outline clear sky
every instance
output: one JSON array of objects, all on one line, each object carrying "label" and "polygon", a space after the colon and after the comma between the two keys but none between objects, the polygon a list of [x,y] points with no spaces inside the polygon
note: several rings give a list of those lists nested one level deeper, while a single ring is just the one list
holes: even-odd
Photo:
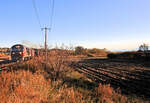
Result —
[{"label": "clear sky", "polygon": [[[64,43],[66,45],[72,45],[74,46],[79,45],[83,46],[87,48],[106,48],[110,50],[128,49],[132,49],[137,48],[140,44],[145,43],[150,43],[150,0],[55,0],[55,5],[53,21],[53,26],[52,31],[48,33],[48,44],[51,45],[60,44]],[[16,43],[20,43],[23,41],[29,41],[35,44],[43,44],[44,40],[44,35],[39,26],[32,4],[32,0],[1,0],[0,7],[0,47],[9,47]],[[39,15],[42,27],[49,26],[50,22],[50,16],[51,12],[50,7],[51,3],[49,2],[52,0],[35,0]]]}]

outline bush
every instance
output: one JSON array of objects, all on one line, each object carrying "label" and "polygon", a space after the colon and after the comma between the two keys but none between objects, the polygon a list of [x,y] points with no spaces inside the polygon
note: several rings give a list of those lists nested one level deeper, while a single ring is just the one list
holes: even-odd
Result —
[{"label": "bush", "polygon": [[113,59],[117,58],[117,54],[116,54],[110,53],[112,54],[108,54],[107,57],[111,59]]},{"label": "bush", "polygon": [[2,57],[6,55],[4,53],[0,53],[0,57]]},{"label": "bush", "polygon": [[94,55],[89,53],[86,55],[89,57],[94,57]]},{"label": "bush", "polygon": [[78,46],[76,47],[75,48],[75,54],[78,55],[85,55],[86,53],[86,48],[85,50],[82,46]]},{"label": "bush", "polygon": [[99,84],[98,88],[96,89],[97,93],[97,97],[99,98],[99,102],[102,103],[127,103],[127,97],[121,95],[120,91],[118,89],[117,93],[112,87],[111,88],[109,84],[107,85],[105,85]]}]

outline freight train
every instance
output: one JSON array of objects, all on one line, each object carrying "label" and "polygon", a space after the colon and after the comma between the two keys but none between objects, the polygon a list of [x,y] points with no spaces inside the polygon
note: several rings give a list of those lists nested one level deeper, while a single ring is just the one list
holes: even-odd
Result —
[{"label": "freight train", "polygon": [[22,60],[22,61],[30,59],[36,56],[38,56],[38,50],[36,49],[32,49],[25,46],[21,44],[15,44],[17,45],[13,45],[10,50],[11,60],[15,61]]}]

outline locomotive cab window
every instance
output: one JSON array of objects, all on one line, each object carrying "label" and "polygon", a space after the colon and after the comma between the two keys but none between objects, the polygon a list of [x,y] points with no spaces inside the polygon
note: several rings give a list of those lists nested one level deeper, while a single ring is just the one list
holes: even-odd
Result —
[{"label": "locomotive cab window", "polygon": [[23,47],[20,45],[16,45],[12,47],[11,50],[11,51],[18,52],[23,51]]}]

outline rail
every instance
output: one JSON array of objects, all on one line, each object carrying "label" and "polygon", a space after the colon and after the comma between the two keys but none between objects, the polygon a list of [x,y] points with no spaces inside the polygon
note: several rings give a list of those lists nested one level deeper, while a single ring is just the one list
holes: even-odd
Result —
[{"label": "rail", "polygon": [[130,68],[125,68],[129,66],[128,65],[122,64],[118,65],[118,64],[115,65],[110,63],[110,61],[105,63],[105,65],[103,62],[99,63],[92,62],[90,61],[91,62],[80,61],[82,62],[74,63],[72,65],[77,71],[82,73],[84,74],[91,79],[97,82],[106,84],[110,84],[115,87],[117,87],[124,88],[122,89],[126,92],[131,92],[135,94],[147,96],[150,96],[150,88],[149,90],[150,82],[150,76],[148,73],[143,74],[143,71],[146,70],[147,70],[147,68],[137,67],[131,67],[135,69],[134,70],[130,70]]}]

